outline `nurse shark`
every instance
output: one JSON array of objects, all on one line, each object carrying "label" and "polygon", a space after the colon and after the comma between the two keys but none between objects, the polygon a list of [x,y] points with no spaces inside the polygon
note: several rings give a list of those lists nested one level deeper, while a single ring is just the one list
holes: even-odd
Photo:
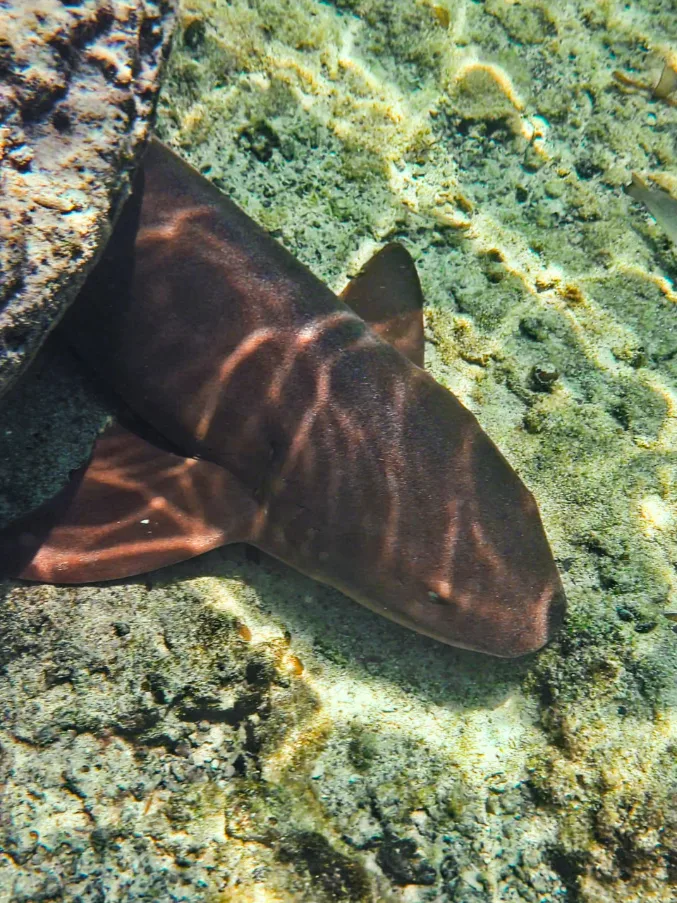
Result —
[{"label": "nurse shark", "polygon": [[504,657],[520,656],[543,647],[561,623],[567,602],[534,498],[470,412],[423,369],[423,300],[415,266],[402,245],[386,245],[339,298],[218,189],[156,139],[151,142],[106,251],[59,330],[122,402],[127,413],[102,432],[87,463],[54,498],[0,532],[0,574],[34,581],[80,583],[123,578],[174,563],[227,543],[248,543],[404,626],[448,644]]}]

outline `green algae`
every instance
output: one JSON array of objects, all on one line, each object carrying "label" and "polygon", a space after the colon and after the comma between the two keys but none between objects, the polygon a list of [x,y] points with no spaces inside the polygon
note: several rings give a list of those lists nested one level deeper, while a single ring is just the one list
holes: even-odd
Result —
[{"label": "green algae", "polygon": [[336,850],[321,833],[310,831],[303,831],[290,834],[282,843],[277,852],[278,859],[284,863],[293,863],[296,870],[307,871],[321,899],[359,903],[371,899],[371,889],[368,875],[364,867],[356,860]]}]

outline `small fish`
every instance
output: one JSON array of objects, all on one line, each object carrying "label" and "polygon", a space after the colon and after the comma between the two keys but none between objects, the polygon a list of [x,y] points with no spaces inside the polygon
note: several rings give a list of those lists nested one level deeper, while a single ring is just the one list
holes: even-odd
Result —
[{"label": "small fish", "polygon": [[670,65],[666,62],[658,81],[653,90],[654,96],[660,99],[666,99],[670,95],[677,90],[677,71],[674,64]]},{"label": "small fish", "polygon": [[645,206],[673,243],[677,244],[677,200],[663,190],[649,186],[636,173],[632,173],[632,181],[624,190],[632,199],[641,203]]},{"label": "small fish", "polygon": [[615,81],[622,86],[647,93],[656,98],[664,101],[672,107],[676,102],[671,96],[677,89],[677,70],[673,61],[664,63],[661,74],[655,84],[628,75],[619,70],[615,70],[612,74]]},{"label": "small fish", "polygon": [[115,423],[97,440],[90,460],[54,499],[0,532],[0,572],[32,581],[79,583],[126,577],[185,559],[226,543],[247,542],[400,624],[449,644],[510,658],[542,648],[562,621],[566,600],[534,499],[470,412],[423,370],[423,299],[414,263],[404,248],[394,243],[378,252],[339,298],[208,181],[158,141],[152,142],[107,250],[60,328],[64,336],[132,411],[136,420]]}]

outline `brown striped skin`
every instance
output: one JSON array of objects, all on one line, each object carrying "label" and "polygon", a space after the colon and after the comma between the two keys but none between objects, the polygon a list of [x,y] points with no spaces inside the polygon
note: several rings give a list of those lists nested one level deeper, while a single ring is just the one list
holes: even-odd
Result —
[{"label": "brown striped skin", "polygon": [[[217,465],[233,483],[224,487],[225,503],[205,508],[204,533],[218,542],[245,540],[401,624],[450,644],[511,658],[535,650],[546,644],[565,613],[564,591],[532,496],[462,403],[394,347],[381,339],[352,310],[208,182],[159,143],[152,142],[134,196],[103,259],[63,327],[69,339],[128,405],[183,454],[202,457],[193,473]],[[376,280],[374,290],[367,277],[351,291],[360,314],[384,323],[383,295],[392,291],[395,316],[408,318],[407,329],[380,332],[413,357],[422,354],[422,330],[412,341],[417,319],[397,297],[398,280]],[[51,546],[61,543],[72,560],[69,583],[109,578],[111,568],[87,555],[85,536],[69,540],[57,525],[20,575],[32,580],[51,576],[41,565]],[[116,559],[115,577],[138,573],[149,559],[131,552]],[[146,473],[146,495],[173,497],[171,489],[159,490]],[[411,279],[403,279],[403,293],[412,296]],[[17,535],[3,532],[6,551]],[[161,561],[163,536],[153,560]],[[111,547],[121,539],[112,532]]]}]

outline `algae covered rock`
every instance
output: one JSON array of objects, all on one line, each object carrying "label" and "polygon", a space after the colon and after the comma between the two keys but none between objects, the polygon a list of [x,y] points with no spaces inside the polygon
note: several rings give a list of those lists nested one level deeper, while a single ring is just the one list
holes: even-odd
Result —
[{"label": "algae covered rock", "polygon": [[173,0],[135,0],[128,2],[93,0],[78,2],[5,0],[0,9],[0,395],[21,374],[79,289],[102,244],[107,240],[119,204],[128,191],[129,179],[151,127],[162,71],[174,20]]}]

